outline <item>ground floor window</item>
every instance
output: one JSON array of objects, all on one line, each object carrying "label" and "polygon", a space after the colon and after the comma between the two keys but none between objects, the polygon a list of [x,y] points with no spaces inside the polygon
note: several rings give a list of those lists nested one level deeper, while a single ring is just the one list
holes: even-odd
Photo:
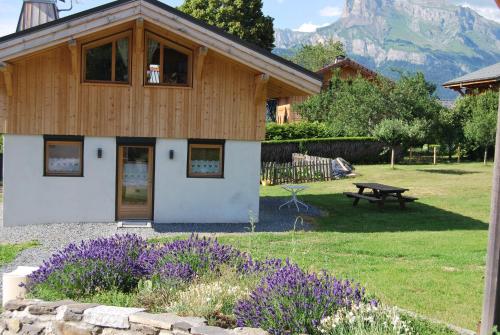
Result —
[{"label": "ground floor window", "polygon": [[224,141],[199,141],[191,140],[188,144],[188,177],[199,178],[223,178],[224,168]]},{"label": "ground floor window", "polygon": [[66,137],[44,136],[44,176],[70,176],[79,177],[83,176],[83,137]]}]

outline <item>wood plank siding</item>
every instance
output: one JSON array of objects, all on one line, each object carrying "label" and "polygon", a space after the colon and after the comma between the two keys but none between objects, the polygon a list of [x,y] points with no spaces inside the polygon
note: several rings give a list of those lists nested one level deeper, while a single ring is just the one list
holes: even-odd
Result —
[{"label": "wood plank siding", "polygon": [[[62,44],[8,61],[13,66],[12,81],[12,96],[8,96],[5,81],[0,76],[0,133],[102,136],[158,137],[169,138],[213,138],[243,140],[263,140],[265,135],[265,98],[307,94],[275,78],[262,83],[257,82],[262,73],[235,61],[209,48],[194,43],[171,32],[140,19]],[[82,82],[82,44],[126,30],[132,30],[132,64],[130,84],[86,83]],[[149,31],[193,50],[193,87],[148,86],[144,84],[144,35]],[[258,94],[258,85],[264,85],[265,94]]]}]

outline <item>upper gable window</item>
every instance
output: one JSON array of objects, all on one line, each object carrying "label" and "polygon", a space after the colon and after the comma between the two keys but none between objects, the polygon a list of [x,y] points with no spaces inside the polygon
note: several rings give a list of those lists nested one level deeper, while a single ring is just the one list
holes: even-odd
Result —
[{"label": "upper gable window", "polygon": [[84,81],[89,82],[101,82],[130,83],[130,73],[131,63],[130,48],[131,32],[120,33],[88,44],[83,45],[83,69]]},{"label": "upper gable window", "polygon": [[153,85],[189,86],[191,86],[192,80],[192,50],[157,36],[151,33],[146,33],[146,84]]}]

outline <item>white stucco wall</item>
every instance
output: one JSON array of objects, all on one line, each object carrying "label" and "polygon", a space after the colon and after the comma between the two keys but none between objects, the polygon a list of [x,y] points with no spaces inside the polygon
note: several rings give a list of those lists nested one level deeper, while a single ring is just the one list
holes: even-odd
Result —
[{"label": "white stucco wall", "polygon": [[[154,212],[155,222],[166,223],[244,223],[249,221],[249,211],[253,212],[257,217],[259,212],[259,183],[261,142],[237,141],[226,141],[225,148],[224,179],[187,178],[186,172],[187,166],[187,153],[188,147],[187,140],[176,140],[158,139],[156,146],[155,188],[155,203]],[[174,160],[169,159],[169,150],[174,150]]]},{"label": "white stucco wall", "polygon": [[[4,135],[4,201],[3,222],[4,226],[24,225],[44,223],[65,222],[110,222],[115,220],[115,193],[116,139],[110,138],[84,137],[84,177],[43,177],[44,143],[43,136]],[[103,148],[103,158],[97,159],[97,148]]]}]

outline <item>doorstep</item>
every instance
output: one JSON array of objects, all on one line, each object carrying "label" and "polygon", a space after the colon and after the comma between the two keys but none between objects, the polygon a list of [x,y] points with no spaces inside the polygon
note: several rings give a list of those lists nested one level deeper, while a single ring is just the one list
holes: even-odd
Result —
[{"label": "doorstep", "polygon": [[121,221],[117,222],[117,228],[152,228],[152,223],[151,221],[133,220],[128,220],[124,221]]}]

